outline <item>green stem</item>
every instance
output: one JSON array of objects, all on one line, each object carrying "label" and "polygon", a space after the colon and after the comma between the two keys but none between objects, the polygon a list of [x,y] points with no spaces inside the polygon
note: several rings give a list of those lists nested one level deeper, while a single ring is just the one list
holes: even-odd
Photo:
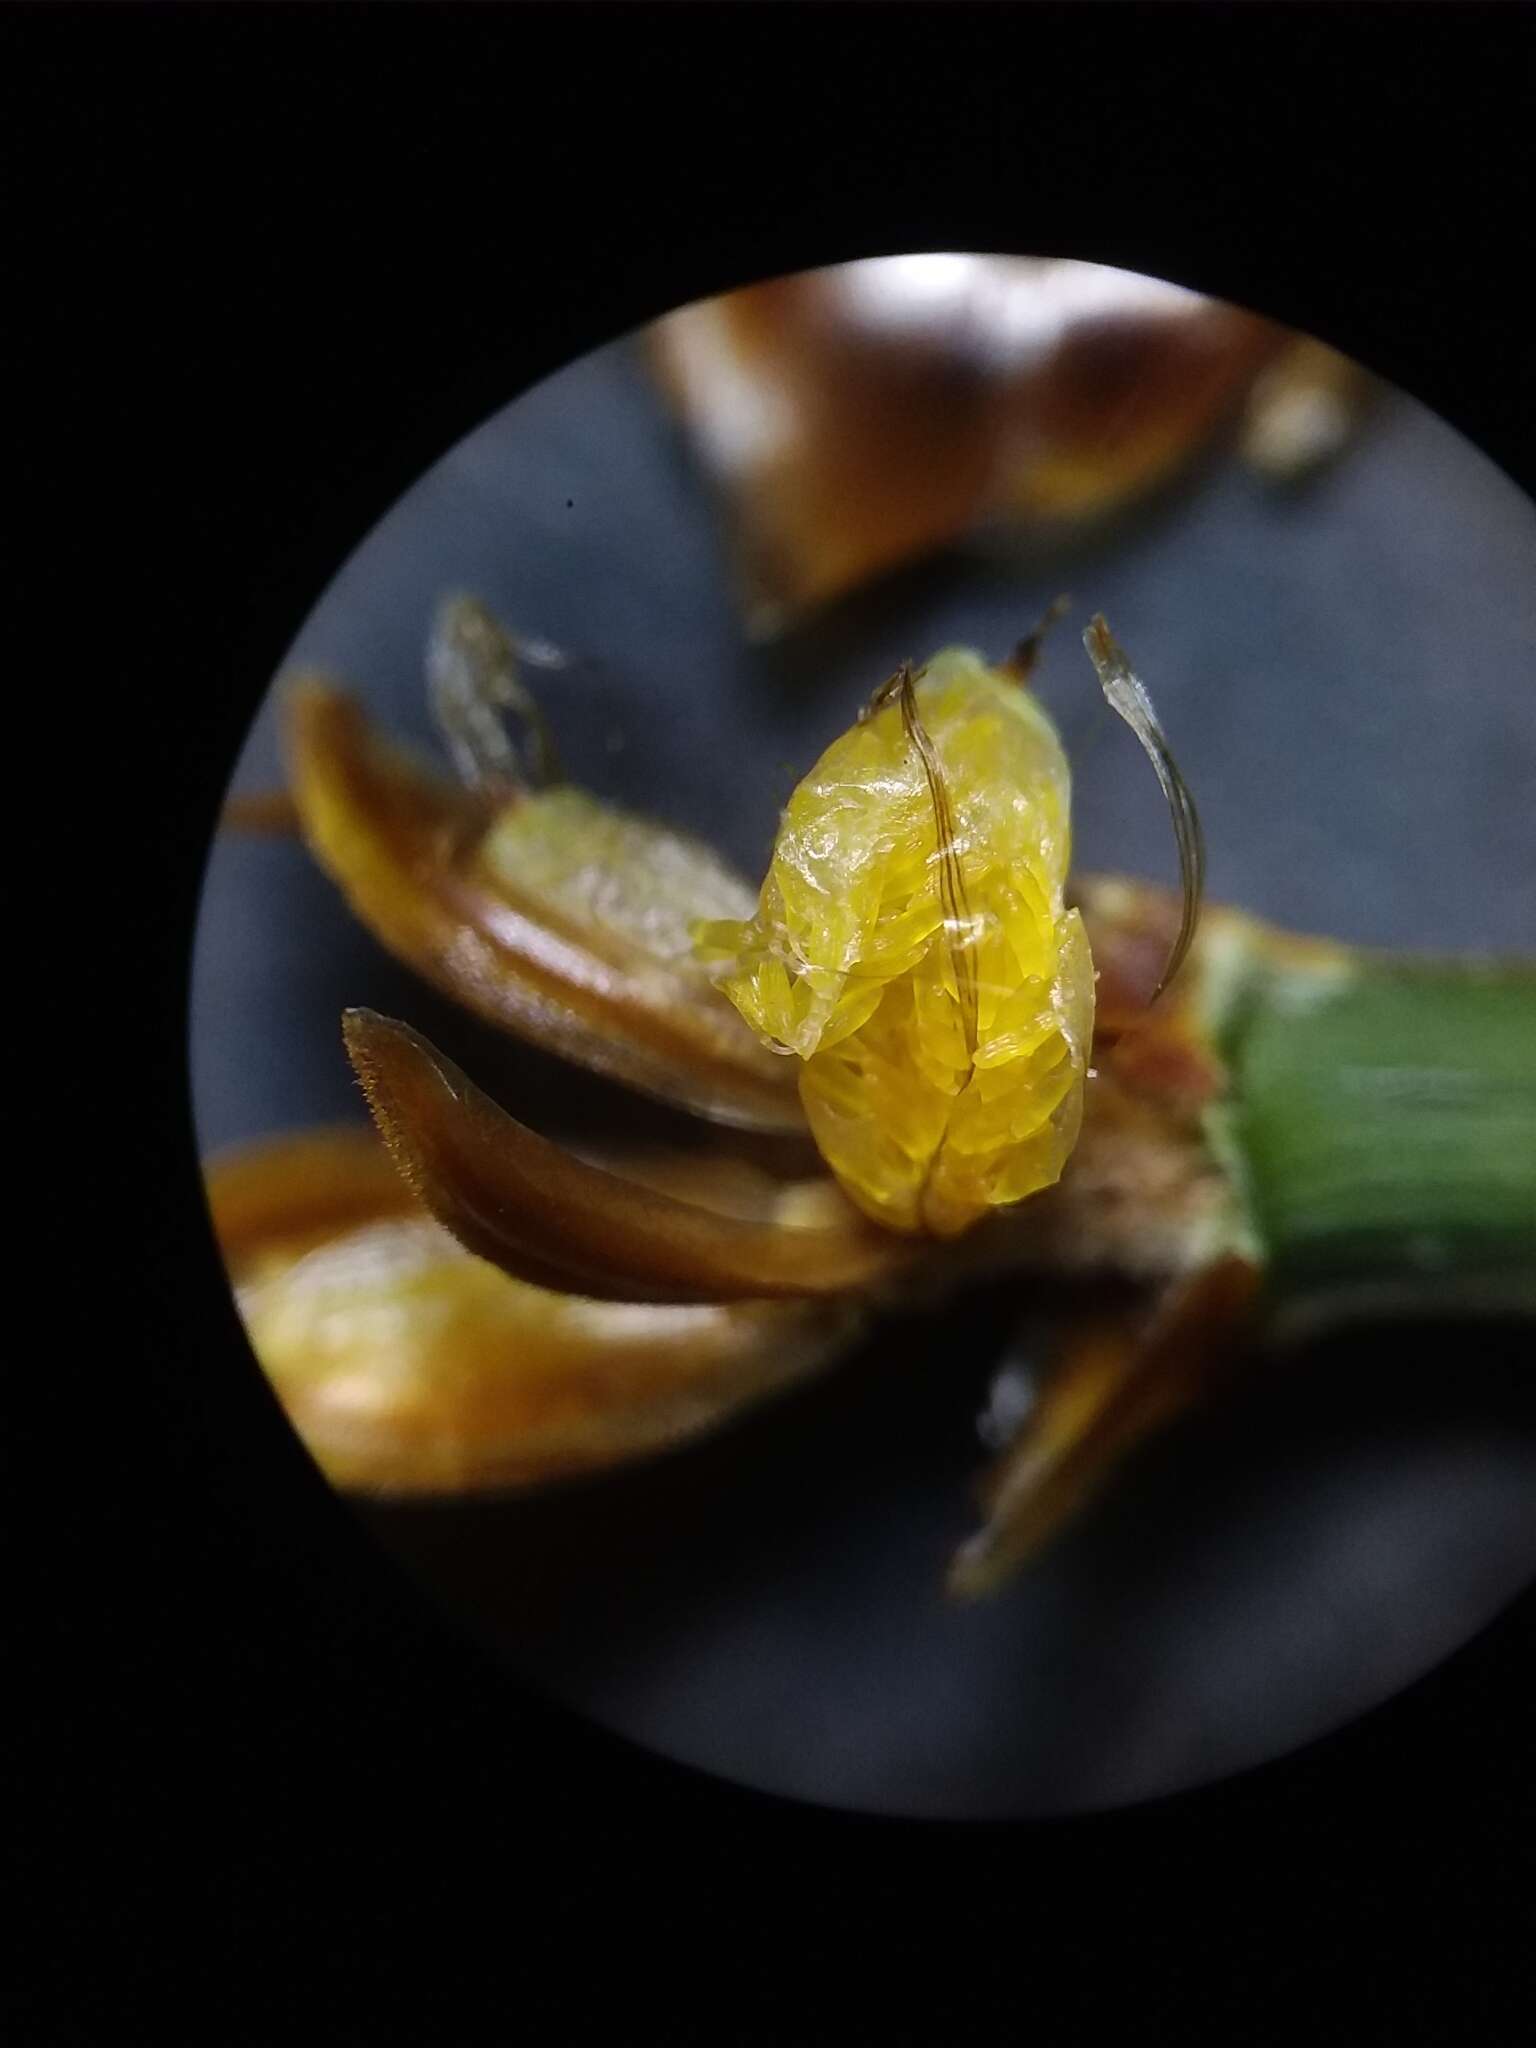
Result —
[{"label": "green stem", "polygon": [[1350,1311],[1536,1313],[1536,975],[1529,966],[1357,956],[1315,966],[1256,951],[1222,976],[1209,1021],[1231,1078],[1230,1092],[1211,1118],[1211,1134],[1244,1195],[1251,1227],[1266,1257],[1276,1309],[1293,1321]]}]

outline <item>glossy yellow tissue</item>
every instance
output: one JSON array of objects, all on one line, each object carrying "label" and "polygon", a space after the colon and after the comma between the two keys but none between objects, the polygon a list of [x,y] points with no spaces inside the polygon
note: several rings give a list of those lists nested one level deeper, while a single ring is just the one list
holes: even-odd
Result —
[{"label": "glossy yellow tissue", "polygon": [[1094,971],[1081,919],[1062,900],[1070,854],[1070,770],[1054,727],[1027,689],[968,650],[944,650],[918,674],[902,669],[800,783],[786,808],[755,918],[697,925],[695,949],[716,984],[769,1046],[801,1059],[800,1097],[820,1151],[846,1193],[872,1218],[897,1230],[954,1237],[996,1206],[1014,1203],[1057,1180],[1078,1136],[1093,1020]]}]

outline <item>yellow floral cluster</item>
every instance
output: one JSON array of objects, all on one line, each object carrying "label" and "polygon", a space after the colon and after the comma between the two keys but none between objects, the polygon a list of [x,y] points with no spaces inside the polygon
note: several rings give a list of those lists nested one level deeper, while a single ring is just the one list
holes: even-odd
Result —
[{"label": "yellow floral cluster", "polygon": [[695,952],[715,983],[766,1043],[801,1060],[800,1095],[820,1152],[846,1192],[868,1215],[896,1230],[954,1237],[996,1206],[1015,1202],[1057,1180],[1077,1138],[1093,1019],[1094,971],[1080,917],[1062,901],[1070,854],[1070,770],[1053,724],[1025,688],[966,649],[940,652],[916,678],[905,671],[878,695],[870,713],[829,747],[789,800],[754,918],[696,925]]}]

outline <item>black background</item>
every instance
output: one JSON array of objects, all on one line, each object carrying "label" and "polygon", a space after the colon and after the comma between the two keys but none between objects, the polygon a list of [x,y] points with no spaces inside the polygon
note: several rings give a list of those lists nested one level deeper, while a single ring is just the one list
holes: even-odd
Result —
[{"label": "black background", "polygon": [[47,1807],[17,1838],[37,1931],[63,1943],[23,1947],[21,2039],[569,2039],[601,2023],[618,2039],[956,2041],[1018,2032],[1067,2041],[1112,2014],[1157,2039],[1516,2040],[1531,2020],[1530,1597],[1446,1667],[1339,1737],[1227,1787],[1104,1819],[971,1829],[881,1824],[781,1807],[662,1766],[558,1719],[410,1598],[341,1506],[295,1488],[285,1431],[247,1384],[195,1369],[240,1340],[199,1205],[185,1071],[186,950],[215,803],[257,697],[337,560],[426,464],[519,385],[678,302],[761,275],[893,248],[980,247],[1078,255],[1170,276],[1322,334],[1413,392],[1533,488],[1536,464],[1518,270],[1534,193],[1519,111],[1532,71],[1525,9],[1035,8],[34,9],[2,17],[10,328],[27,349],[10,395],[35,448],[19,479],[58,588],[13,569],[13,618],[42,631],[12,686],[38,730],[15,738],[13,848],[54,949],[28,1012],[12,1135],[44,1139],[45,1171],[25,1183],[63,1282],[18,1262],[49,1308],[25,1378],[62,1397],[25,1459],[45,1482],[11,1555],[51,1619],[11,1665],[35,1706],[21,1777]]}]

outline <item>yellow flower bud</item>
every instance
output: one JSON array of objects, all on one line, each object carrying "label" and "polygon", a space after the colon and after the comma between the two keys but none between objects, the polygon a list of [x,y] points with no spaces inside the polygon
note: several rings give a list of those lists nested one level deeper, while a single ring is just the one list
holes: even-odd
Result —
[{"label": "yellow flower bud", "polygon": [[1070,854],[1070,770],[1053,724],[1025,688],[966,649],[941,652],[918,677],[903,669],[877,696],[866,717],[832,744],[789,799],[754,919],[695,926],[695,950],[716,984],[766,1043],[801,1060],[800,1096],[819,1149],[845,1191],[868,1215],[896,1230],[956,1236],[995,1206],[1013,1203],[1057,1180],[1077,1138],[1093,1020],[1094,972],[1081,919],[1062,901]]}]

